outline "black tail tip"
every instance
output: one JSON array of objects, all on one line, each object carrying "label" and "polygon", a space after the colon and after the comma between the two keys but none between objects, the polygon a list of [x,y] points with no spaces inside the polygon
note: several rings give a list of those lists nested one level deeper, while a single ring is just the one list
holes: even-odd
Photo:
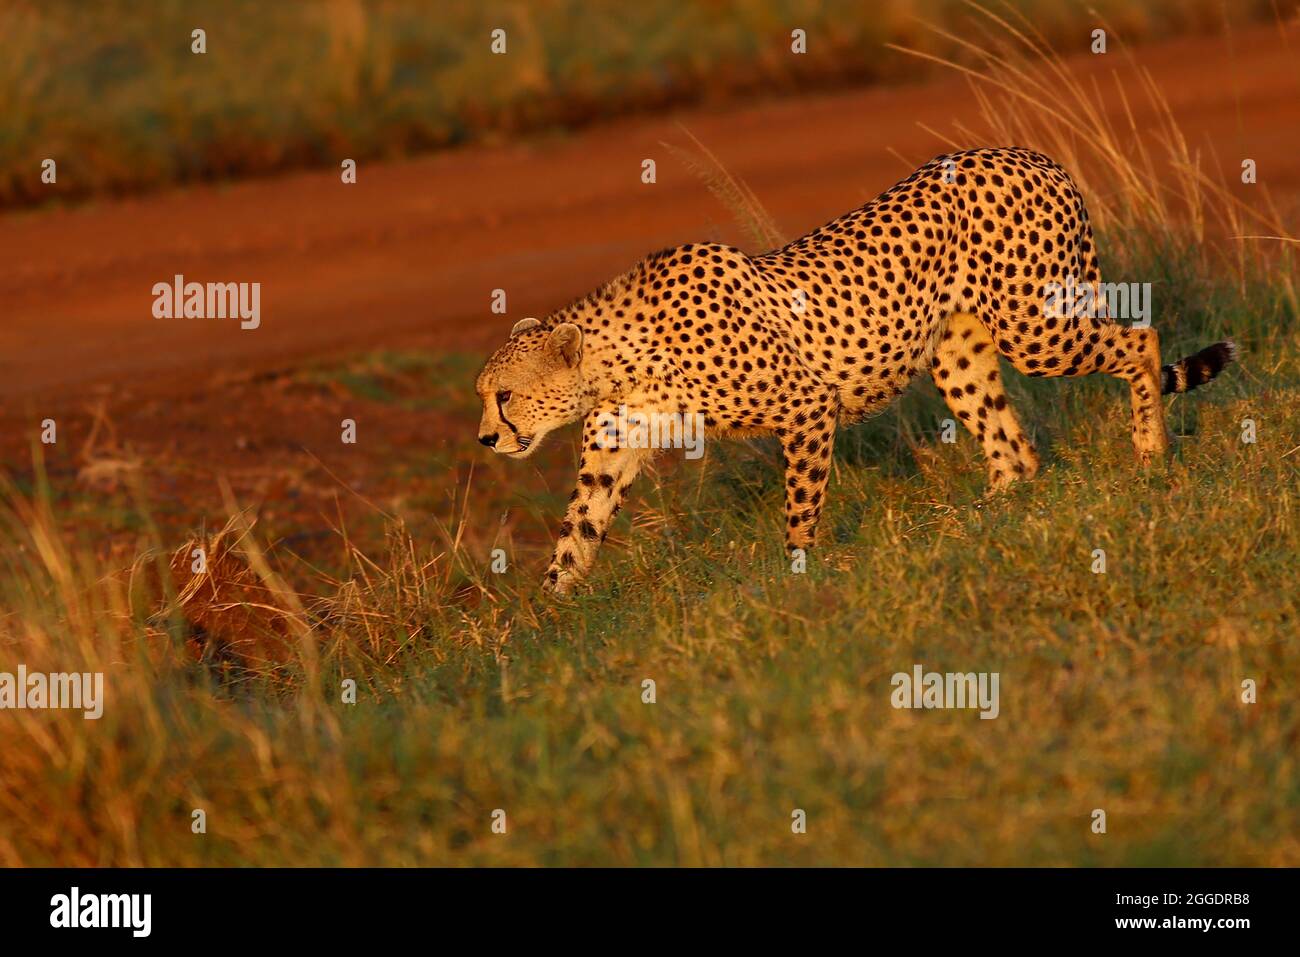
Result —
[{"label": "black tail tip", "polygon": [[1238,355],[1238,348],[1234,340],[1226,339],[1210,346],[1198,353],[1198,357],[1202,358],[1213,365],[1215,374],[1237,359]]},{"label": "black tail tip", "polygon": [[1215,378],[1223,369],[1237,358],[1238,350],[1234,340],[1228,339],[1217,343],[1162,369],[1162,392],[1166,394],[1187,392]]}]

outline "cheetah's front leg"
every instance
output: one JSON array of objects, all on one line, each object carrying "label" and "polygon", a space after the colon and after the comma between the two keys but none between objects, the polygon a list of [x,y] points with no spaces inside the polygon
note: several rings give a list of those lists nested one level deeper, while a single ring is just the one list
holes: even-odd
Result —
[{"label": "cheetah's front leg", "polygon": [[782,445],[786,467],[785,513],[786,517],[785,543],[787,550],[808,549],[814,544],[816,527],[824,504],[826,486],[829,477],[839,402],[832,390],[809,391],[792,403],[788,425],[776,431]]},{"label": "cheetah's front leg", "polygon": [[645,462],[652,455],[652,450],[621,447],[618,435],[608,427],[610,411],[589,413],[584,420],[582,453],[577,484],[571,497],[550,564],[543,581],[543,587],[565,595],[587,574],[630,485]]}]

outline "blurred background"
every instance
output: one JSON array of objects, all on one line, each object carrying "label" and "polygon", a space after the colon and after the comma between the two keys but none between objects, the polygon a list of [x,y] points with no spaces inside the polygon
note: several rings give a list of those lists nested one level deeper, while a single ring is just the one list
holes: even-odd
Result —
[{"label": "blurred background", "polygon": [[[530,133],[570,130],[601,120],[697,104],[816,93],[820,90],[916,80],[932,70],[924,62],[885,46],[890,43],[970,63],[972,26],[980,22],[963,0],[705,0],[701,2],[474,2],[470,0],[322,0],[269,4],[251,0],[110,0],[89,4],[66,0],[7,0],[0,8],[5,60],[0,66],[0,201],[9,206],[50,200],[30,171],[33,156],[63,156],[61,198],[157,188],[202,179],[226,179],[312,166],[333,166],[341,154],[360,160],[407,156],[476,141],[499,143]],[[1164,40],[1290,17],[1295,0],[1100,0],[1088,4],[1048,0],[1019,0],[992,8],[1002,17],[1026,16],[1038,38],[1051,46],[1077,47],[1102,22],[1129,43]],[[812,38],[805,55],[791,56],[789,34],[796,27]],[[193,56],[190,34],[197,27],[208,32],[209,55]],[[490,52],[490,36],[498,28],[507,35],[505,60]]]},{"label": "blurred background", "polygon": [[[64,441],[40,450],[71,511],[113,516],[128,511],[125,482],[148,473],[156,519],[177,533],[221,520],[214,473],[229,474],[237,495],[261,501],[263,526],[304,549],[331,536],[321,517],[346,503],[376,538],[393,513],[420,524],[457,502],[474,469],[493,496],[475,503],[490,515],[511,505],[502,465],[462,442],[477,418],[472,372],[518,317],[548,314],[660,247],[709,238],[761,253],[863,203],[940,151],[987,143],[1034,145],[1061,159],[1081,182],[1113,268],[1138,255],[1245,268],[1236,233],[1279,234],[1300,190],[1295,0],[1105,0],[1093,5],[1027,0],[983,6],[954,0],[825,3],[778,0],[619,3],[360,0],[98,3],[8,1],[0,5],[0,311],[0,460],[25,482],[33,481],[32,426],[51,416],[64,422]],[[179,273],[194,282],[260,282],[263,320],[255,331],[219,321],[153,318],[151,288]],[[544,550],[547,520],[471,521],[466,542],[481,549],[503,532]],[[549,486],[538,506],[563,493],[570,453],[553,448],[529,463]],[[359,451],[337,441],[343,417],[360,421]],[[1262,186],[1240,183],[1241,156],[1264,171]],[[340,176],[345,159],[358,164],[354,185]],[[656,163],[655,183],[641,180],[645,160]],[[495,290],[504,292],[505,313],[491,311]]]},{"label": "blurred background", "polygon": [[[98,550],[137,548],[114,527],[148,498],[151,519],[174,536],[225,521],[215,476],[226,475],[238,500],[258,502],[263,531],[294,550],[332,549],[338,515],[351,515],[351,533],[379,542],[394,515],[433,536],[430,522],[463,525],[456,541],[481,555],[498,539],[539,560],[552,534],[549,511],[565,496],[572,450],[549,447],[517,473],[466,441],[478,416],[473,373],[517,319],[556,310],[655,250],[686,241],[721,240],[762,253],[868,200],[940,151],[990,143],[1036,146],[1061,160],[1083,184],[1109,276],[1179,271],[1167,309],[1191,310],[1226,273],[1240,290],[1288,244],[1233,237],[1286,235],[1300,194],[1300,111],[1296,0],[1104,0],[1092,5],[1029,0],[982,5],[954,0],[822,3],[787,0],[616,3],[317,0],[310,2],[4,2],[0,7],[0,420],[0,460],[26,489],[47,473],[69,524],[90,533]],[[190,281],[261,283],[262,324],[252,331],[218,320],[153,318],[151,288],[180,274]],[[58,420],[63,439],[32,451],[36,424]],[[904,456],[907,411],[883,421]],[[358,446],[339,443],[341,419],[358,421]],[[513,492],[521,480],[539,491],[524,510]],[[1259,182],[1242,182],[1243,157],[1253,162]],[[342,179],[344,160],[356,162],[355,184]],[[457,514],[475,477],[472,512]],[[655,161],[655,182],[642,181],[645,160]],[[1289,271],[1270,273],[1287,296]]]}]

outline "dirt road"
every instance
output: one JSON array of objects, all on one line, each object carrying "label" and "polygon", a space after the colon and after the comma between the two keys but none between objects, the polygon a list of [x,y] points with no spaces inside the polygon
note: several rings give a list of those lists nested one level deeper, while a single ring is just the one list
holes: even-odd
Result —
[{"label": "dirt road", "polygon": [[[621,123],[520,145],[474,148],[407,162],[361,165],[356,186],[330,171],[0,217],[0,393],[11,410],[47,393],[63,400],[107,387],[116,395],[202,389],[211,377],[351,348],[423,344],[449,350],[480,350],[523,315],[544,315],[656,249],[691,239],[718,238],[748,246],[727,212],[659,143],[686,144],[679,120],[752,188],[791,237],[868,200],[910,170],[904,159],[923,162],[945,147],[923,125],[948,133],[957,121],[976,126],[975,106],[961,80],[947,79],[915,87],[856,91]],[[1249,155],[1275,196],[1300,194],[1300,67],[1276,28],[1267,26],[1223,38],[1191,38],[1142,48],[1138,58],[1162,87],[1192,144],[1211,148],[1229,170]],[[152,287],[179,274],[194,282],[261,282],[261,327],[244,331],[232,320],[154,318]],[[1077,66],[1107,84],[1113,69],[1124,73],[1120,56],[1084,55]],[[639,174],[645,157],[658,160],[658,183],[645,186]],[[507,291],[508,316],[490,312],[492,290]]]}]

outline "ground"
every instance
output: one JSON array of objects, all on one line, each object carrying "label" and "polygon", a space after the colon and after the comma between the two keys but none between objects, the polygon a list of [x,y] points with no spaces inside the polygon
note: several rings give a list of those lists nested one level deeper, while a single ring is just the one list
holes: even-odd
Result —
[{"label": "ground", "polygon": [[[1102,250],[1160,289],[1162,350],[1176,357],[1231,333],[1242,348],[1240,363],[1197,393],[1164,400],[1175,441],[1171,460],[1146,473],[1135,467],[1121,387],[1108,381],[1032,381],[1008,374],[1007,388],[1043,460],[1039,476],[991,499],[975,441],[942,442],[943,399],[923,381],[887,413],[838,436],[822,543],[804,574],[794,574],[782,551],[780,454],[771,442],[711,446],[698,464],[667,458],[633,490],[587,593],[557,604],[536,589],[576,460],[567,433],[525,463],[493,460],[475,441],[474,371],[516,318],[549,310],[650,251],[710,229],[728,239],[730,214],[681,180],[653,197],[637,192],[640,155],[676,128],[649,120],[526,149],[461,153],[369,170],[373,191],[334,201],[335,179],[314,175],[11,217],[0,237],[5,470],[0,633],[19,642],[28,666],[107,671],[108,708],[95,728],[67,713],[19,713],[0,755],[0,864],[1300,864],[1300,708],[1296,708],[1300,339],[1284,270],[1207,283],[1192,246],[1145,259],[1113,236]],[[945,87],[826,96],[685,120],[743,176],[794,236],[904,175],[878,144],[893,143],[913,162],[944,150],[910,120],[946,119],[960,101]],[[193,531],[226,523],[221,477],[239,505],[258,507],[252,542],[269,543],[264,602],[300,643],[287,665],[190,664],[185,631],[158,620],[141,547],[169,555]],[[1249,38],[1249,71],[1208,40],[1174,41],[1144,58],[1193,129],[1227,143],[1244,134],[1283,204],[1297,183],[1292,59],[1264,32]],[[195,238],[183,271],[201,279],[260,276],[279,289],[258,332],[150,323],[148,289],[174,271],[164,231],[182,222]],[[924,669],[1000,673],[1001,715],[893,709],[891,675]],[[60,441],[33,467],[33,440],[43,417],[58,419]],[[486,310],[501,276],[519,288],[505,317]],[[846,103],[874,119],[868,133],[840,122]],[[339,442],[341,419],[358,421],[358,445]],[[615,159],[627,153],[634,187],[625,187]],[[208,812],[206,834],[191,833],[193,809]],[[793,811],[807,812],[807,834],[791,833]],[[819,137],[768,135],[780,123]],[[491,831],[494,810],[507,812],[507,834]],[[505,549],[506,571],[491,571],[492,548]],[[1094,810],[1107,811],[1107,833],[1092,831]],[[439,249],[456,225],[456,258]]]}]

